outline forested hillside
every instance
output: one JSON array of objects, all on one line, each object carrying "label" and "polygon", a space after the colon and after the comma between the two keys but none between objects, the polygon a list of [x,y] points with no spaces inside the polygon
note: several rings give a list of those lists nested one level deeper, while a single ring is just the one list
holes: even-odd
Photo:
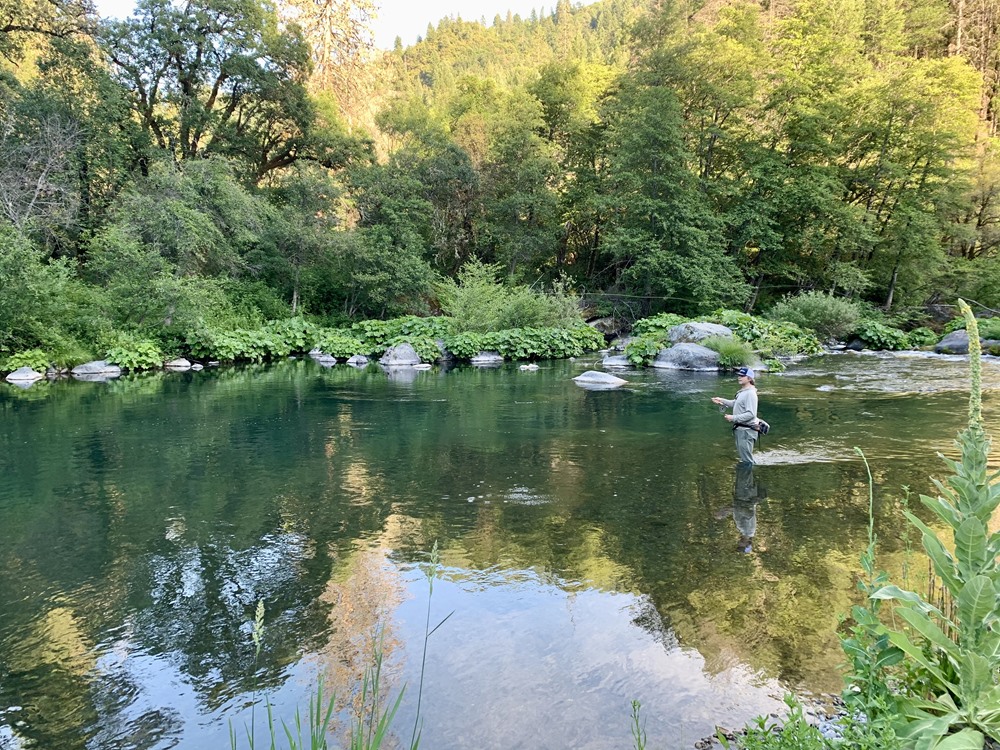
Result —
[{"label": "forested hillside", "polygon": [[62,362],[138,339],[174,350],[196,330],[244,326],[301,314],[326,322],[437,311],[441,284],[474,258],[495,265],[508,280],[544,288],[561,279],[600,312],[626,299],[635,315],[663,311],[691,314],[726,306],[760,313],[787,295],[815,289],[917,318],[921,306],[963,295],[989,307],[1000,307],[997,132],[1000,11],[993,0],[818,0],[704,3],[608,0],[581,7],[561,0],[553,12],[473,21],[445,18],[411,47],[374,54],[367,31],[371,4],[346,1],[140,0],[133,16],[120,22],[98,20],[85,0],[0,0],[0,357],[35,347]]}]

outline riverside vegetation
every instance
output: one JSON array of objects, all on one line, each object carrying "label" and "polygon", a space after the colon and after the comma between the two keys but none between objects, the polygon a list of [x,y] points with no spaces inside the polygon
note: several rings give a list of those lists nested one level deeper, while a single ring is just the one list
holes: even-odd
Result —
[{"label": "riverside vegetation", "polygon": [[[253,361],[297,350],[301,323],[269,323],[303,318],[329,336],[349,336],[352,323],[447,311],[449,289],[472,263],[494,268],[507,291],[503,312],[534,302],[520,290],[578,290],[592,313],[636,320],[665,312],[693,318],[725,309],[802,324],[811,313],[823,341],[856,324],[829,299],[885,311],[863,324],[862,339],[886,348],[904,347],[924,305],[960,295],[999,308],[1000,149],[996,148],[997,17],[989,0],[942,3],[937,0],[778,0],[774,3],[606,0],[579,8],[560,0],[551,13],[497,16],[491,25],[448,18],[429,28],[418,42],[376,54],[370,38],[371,0],[191,0],[139,0],[128,19],[99,19],[87,1],[0,2],[0,363],[63,366],[106,356],[135,369],[178,354]],[[489,330],[451,305],[466,334],[551,326],[548,322],[498,321]],[[545,356],[539,343],[510,342],[509,347]]]},{"label": "riverside vegetation", "polygon": [[[605,336],[582,321],[580,299],[560,284],[548,293],[501,281],[497,267],[471,260],[454,280],[447,280],[438,287],[442,315],[423,317],[411,315],[384,320],[363,320],[334,327],[305,316],[262,322],[252,327],[228,327],[199,318],[182,325],[173,323],[130,333],[110,331],[96,343],[97,353],[109,362],[131,371],[159,369],[166,360],[182,355],[200,361],[263,363],[318,350],[341,361],[356,355],[379,356],[392,346],[408,342],[423,363],[439,361],[446,353],[465,361],[484,351],[494,351],[509,360],[561,359],[596,351],[605,346]],[[921,349],[938,342],[939,335],[923,325],[904,332],[905,321],[889,317],[871,306],[821,293],[809,292],[783,299],[768,318],[726,308],[690,318],[674,313],[662,313],[636,321],[623,351],[633,366],[648,366],[662,349],[671,346],[670,329],[687,321],[714,322],[730,328],[734,336],[713,336],[700,343],[718,353],[720,368],[731,369],[763,358],[771,370],[783,368],[780,358],[822,352],[821,338],[836,335],[857,338],[870,349]],[[78,364],[86,357],[83,351],[33,348],[15,353],[0,361],[0,373],[26,366],[39,371]],[[958,318],[943,328],[947,332],[966,325]],[[992,330],[991,318],[983,322]]]}]

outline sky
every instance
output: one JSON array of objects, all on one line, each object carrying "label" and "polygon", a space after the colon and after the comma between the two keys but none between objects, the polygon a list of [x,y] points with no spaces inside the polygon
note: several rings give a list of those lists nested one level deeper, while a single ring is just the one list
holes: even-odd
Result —
[{"label": "sky", "polygon": [[[373,24],[376,46],[382,49],[390,49],[397,35],[401,37],[404,45],[412,44],[425,33],[428,23],[435,23],[446,16],[459,17],[472,22],[485,17],[487,25],[491,23],[495,15],[505,16],[508,10],[527,18],[532,9],[552,11],[556,1],[542,2],[535,0],[381,0],[377,18]],[[98,11],[104,17],[126,17],[133,9],[133,0],[94,0]]]}]

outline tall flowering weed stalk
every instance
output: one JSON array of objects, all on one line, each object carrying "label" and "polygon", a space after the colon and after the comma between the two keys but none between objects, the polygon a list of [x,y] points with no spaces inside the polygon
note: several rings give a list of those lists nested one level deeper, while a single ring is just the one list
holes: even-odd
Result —
[{"label": "tall flowering weed stalk", "polygon": [[989,739],[1000,740],[1000,546],[1000,532],[990,532],[990,521],[1000,502],[1000,472],[989,472],[988,463],[991,441],[983,429],[981,387],[981,349],[977,323],[967,303],[958,301],[966,321],[970,342],[971,393],[967,427],[956,436],[961,458],[956,461],[940,456],[953,473],[944,481],[934,480],[938,497],[920,496],[920,500],[946,528],[945,539],[908,510],[904,515],[922,536],[922,543],[935,573],[956,606],[943,611],[916,593],[891,584],[878,586],[868,594],[873,604],[889,600],[896,602],[895,614],[909,626],[898,630],[879,623],[873,630],[884,645],[903,654],[911,671],[892,693],[890,709],[896,734],[909,747],[918,750],[981,750]]}]

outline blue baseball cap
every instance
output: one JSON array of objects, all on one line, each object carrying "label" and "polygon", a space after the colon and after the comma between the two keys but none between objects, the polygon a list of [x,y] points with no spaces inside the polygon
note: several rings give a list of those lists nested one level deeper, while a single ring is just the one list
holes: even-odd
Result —
[{"label": "blue baseball cap", "polygon": [[755,379],[755,375],[754,371],[750,368],[746,367],[742,367],[737,370],[738,376],[742,376],[747,377],[751,379]]}]

